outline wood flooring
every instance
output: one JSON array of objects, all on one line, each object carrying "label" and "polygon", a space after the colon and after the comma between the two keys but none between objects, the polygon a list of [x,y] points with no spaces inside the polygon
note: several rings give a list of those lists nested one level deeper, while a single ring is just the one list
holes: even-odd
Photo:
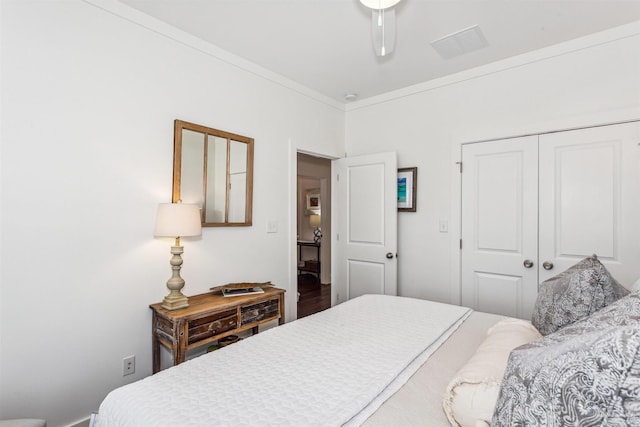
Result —
[{"label": "wood flooring", "polygon": [[297,305],[298,313],[298,319],[326,309],[331,306],[331,284],[319,284],[315,276],[306,274],[300,274],[298,277],[298,291],[300,294],[299,300]]}]

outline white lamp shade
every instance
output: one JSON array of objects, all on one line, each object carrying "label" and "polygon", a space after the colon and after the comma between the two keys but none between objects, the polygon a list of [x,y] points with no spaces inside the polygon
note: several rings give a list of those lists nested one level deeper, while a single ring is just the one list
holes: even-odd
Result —
[{"label": "white lamp shade", "polygon": [[319,215],[311,215],[310,218],[310,226],[313,227],[320,227],[321,225],[321,216]]},{"label": "white lamp shade", "polygon": [[194,204],[170,203],[159,204],[157,212],[154,235],[158,237],[184,237],[201,235],[201,224],[200,209],[198,205]]},{"label": "white lamp shade", "polygon": [[401,0],[359,0],[363,5],[371,9],[380,10],[386,9],[395,6]]}]

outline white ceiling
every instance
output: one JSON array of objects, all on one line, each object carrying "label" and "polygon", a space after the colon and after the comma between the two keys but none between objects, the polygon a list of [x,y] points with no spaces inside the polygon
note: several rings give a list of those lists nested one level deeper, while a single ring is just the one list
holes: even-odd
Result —
[{"label": "white ceiling", "polygon": [[[395,51],[387,57],[379,58],[373,52],[370,29],[371,11],[360,4],[358,0],[119,0],[124,3],[156,18],[338,101],[345,102],[344,93],[357,93],[359,100],[409,86],[617,26],[640,20],[640,0],[403,0],[396,6],[397,38]],[[446,60],[431,47],[429,42],[477,24],[488,41],[488,47]]]}]

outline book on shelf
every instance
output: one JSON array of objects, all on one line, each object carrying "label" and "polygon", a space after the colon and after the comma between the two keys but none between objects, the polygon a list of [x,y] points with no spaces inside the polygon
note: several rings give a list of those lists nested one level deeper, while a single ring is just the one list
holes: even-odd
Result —
[{"label": "book on shelf", "polygon": [[255,287],[251,288],[245,288],[223,289],[221,290],[223,297],[229,297],[245,295],[256,294],[264,293],[264,290],[260,287]]}]

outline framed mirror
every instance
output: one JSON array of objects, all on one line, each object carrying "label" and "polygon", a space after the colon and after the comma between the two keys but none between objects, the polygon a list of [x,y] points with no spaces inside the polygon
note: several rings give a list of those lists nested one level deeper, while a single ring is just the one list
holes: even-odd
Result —
[{"label": "framed mirror", "polygon": [[202,227],[235,226],[252,226],[253,160],[253,139],[243,136],[175,119],[174,131],[173,202],[194,203],[201,206]]}]

